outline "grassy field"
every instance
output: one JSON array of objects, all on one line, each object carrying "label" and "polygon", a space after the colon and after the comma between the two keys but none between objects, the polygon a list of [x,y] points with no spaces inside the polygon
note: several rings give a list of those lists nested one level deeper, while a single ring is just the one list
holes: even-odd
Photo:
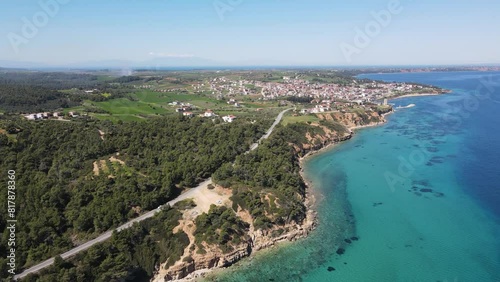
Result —
[{"label": "grassy field", "polygon": [[180,93],[182,92],[156,92],[148,90],[142,90],[130,95],[131,99],[127,98],[119,98],[101,102],[85,101],[82,106],[75,107],[64,110],[64,114],[72,111],[82,113],[89,112],[89,115],[102,120],[120,121],[140,121],[146,118],[164,115],[175,114],[176,107],[168,104],[175,101],[189,103],[198,108],[192,111],[196,114],[201,113],[208,109],[213,109],[219,116],[232,114],[240,116],[248,115],[253,116],[257,115],[256,109],[273,107],[275,105],[268,103],[246,102],[242,103],[242,108],[237,108],[232,105],[228,105],[225,101],[216,99],[203,95]]},{"label": "grassy field", "polygon": [[175,101],[184,102],[188,102],[202,109],[213,108],[219,106],[224,106],[227,104],[223,101],[221,101],[205,96],[198,95],[192,94],[185,94],[181,93],[171,92],[164,93],[145,90],[132,94],[134,98],[141,102],[153,104],[157,104],[159,106],[165,106],[170,107],[168,104]]},{"label": "grassy field", "polygon": [[319,122],[319,118],[317,116],[308,114],[310,115],[302,115],[296,116],[288,115],[284,117],[282,122],[284,126],[285,125],[296,123],[318,122]]},{"label": "grassy field", "polygon": [[137,115],[125,114],[109,115],[105,114],[92,114],[90,115],[94,117],[101,120],[109,120],[113,122],[124,121],[124,122],[139,121],[144,121],[147,119],[145,118]]}]

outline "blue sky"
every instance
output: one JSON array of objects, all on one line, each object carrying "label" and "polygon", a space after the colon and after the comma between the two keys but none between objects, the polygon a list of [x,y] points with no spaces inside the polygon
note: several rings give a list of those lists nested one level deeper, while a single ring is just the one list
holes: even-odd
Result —
[{"label": "blue sky", "polygon": [[[351,1],[329,0],[40,0],[22,0],[16,1],[0,0],[0,60],[28,61],[61,64],[84,61],[115,60],[145,61],[157,57],[183,57],[194,56],[237,65],[260,65],[265,64],[288,65],[375,65],[500,63],[500,36],[498,30],[500,23],[500,1],[496,0],[399,0],[398,13],[390,13],[387,6],[395,0],[361,0]],[[376,21],[372,13],[386,10],[392,16],[386,27]],[[356,44],[355,37],[373,25],[379,25],[362,45]],[[40,3],[56,2],[68,2],[58,5],[58,11],[48,16]],[[22,33],[27,21],[39,29],[31,33]]]}]

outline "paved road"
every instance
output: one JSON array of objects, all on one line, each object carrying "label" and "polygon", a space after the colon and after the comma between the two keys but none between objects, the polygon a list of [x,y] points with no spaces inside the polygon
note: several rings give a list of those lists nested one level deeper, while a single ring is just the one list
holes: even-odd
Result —
[{"label": "paved road", "polygon": [[[108,231],[102,234],[98,237],[72,249],[60,255],[64,260],[79,253],[91,247],[96,244],[109,239],[114,231],[120,231],[131,227],[134,223],[139,222],[152,217],[161,210],[159,208],[148,212],[120,226],[113,230]],[[175,199],[168,202],[167,204],[171,206],[178,202],[189,198],[199,189],[203,189],[212,183],[211,178],[199,184],[197,187],[190,189]],[[32,273],[35,273],[53,264],[54,262],[54,257],[23,271],[23,272],[14,276],[15,280],[22,278]],[[288,109],[281,112],[277,117],[274,123],[266,133],[259,141],[268,138],[275,128],[280,122],[284,114],[291,109]],[[256,149],[260,143],[255,143],[251,146],[250,151]]]},{"label": "paved road", "polygon": [[266,134],[261,137],[257,143],[252,144],[250,148],[250,151],[252,151],[256,149],[261,141],[268,138],[271,134],[275,128],[281,121],[285,113],[293,109],[290,109],[292,108],[288,109],[287,109],[279,113],[279,114],[272,125],[266,133]]}]

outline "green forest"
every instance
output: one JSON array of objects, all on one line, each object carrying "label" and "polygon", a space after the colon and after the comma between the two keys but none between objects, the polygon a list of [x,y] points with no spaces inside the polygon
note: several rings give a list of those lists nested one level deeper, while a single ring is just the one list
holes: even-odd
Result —
[{"label": "green forest", "polygon": [[[305,185],[298,173],[300,169],[298,158],[307,152],[301,145],[307,143],[306,134],[318,135],[324,133],[321,128],[304,124],[293,124],[285,127],[279,126],[268,140],[263,141],[259,148],[247,154],[239,154],[233,166],[230,161],[225,161],[221,168],[212,176],[218,183],[233,187],[233,208],[212,206],[209,211],[196,218],[195,244],[200,247],[202,242],[219,246],[223,252],[230,252],[234,247],[251,239],[247,235],[249,225],[236,216],[235,211],[240,207],[249,211],[254,219],[254,227],[264,229],[282,225],[289,222],[301,222],[306,214],[303,202],[305,194]],[[136,224],[131,228],[118,233],[114,233],[111,240],[95,246],[71,259],[66,261],[58,257],[54,265],[38,273],[27,276],[24,281],[148,281],[161,264],[166,262],[166,267],[174,264],[182,255],[189,242],[187,235],[181,231],[174,234],[173,230],[178,224],[182,210],[192,207],[192,202],[183,201],[170,208],[165,208],[153,218]],[[263,195],[269,195],[274,205],[263,200]],[[108,203],[104,208],[108,208],[119,203]],[[166,121],[162,119],[155,122]],[[103,206],[99,212],[103,212]]]},{"label": "green forest", "polygon": [[[79,73],[45,72],[28,72],[0,71],[0,112],[13,113],[24,113],[50,111],[60,110],[81,105],[84,100],[88,100],[97,102],[124,97],[132,99],[130,95],[134,88],[126,84],[138,81],[147,81],[149,78],[133,76],[126,76],[114,77],[110,75],[98,75]],[[83,90],[89,90],[98,89],[97,93],[84,93]],[[109,95],[100,95],[105,92]]]},{"label": "green forest", "polygon": [[325,132],[319,127],[311,126],[301,123],[277,127],[269,139],[265,140],[257,150],[238,156],[234,165],[226,163],[214,173],[213,180],[224,187],[231,187],[233,191],[232,199],[234,212],[240,209],[248,210],[253,218],[255,229],[267,229],[277,225],[282,225],[292,222],[301,223],[305,217],[305,207],[303,203],[305,195],[305,184],[299,174],[300,170],[299,157],[306,153],[302,146],[309,143],[305,136],[308,132],[312,137]]},{"label": "green forest", "polygon": [[[223,164],[234,160],[236,156],[245,152],[270,125],[271,120],[262,120],[252,123],[243,119],[231,124],[216,124],[210,120],[201,118],[165,117],[137,123],[117,123],[93,121],[71,122],[50,121],[40,122],[30,122],[22,120],[0,120],[0,171],[16,170],[17,181],[17,220],[24,223],[17,229],[18,267],[25,268],[64,251],[130,219],[136,217],[144,211],[153,209],[173,198],[181,192],[181,188],[192,187],[207,178]],[[0,252],[6,253],[7,232],[3,232],[0,247]],[[5,258],[0,258],[0,268],[3,276],[6,272]],[[5,213],[0,218],[0,230],[5,230],[6,224]],[[6,197],[0,197],[1,209],[7,209]]]},{"label": "green forest", "polygon": [[173,229],[178,225],[178,221],[181,217],[180,211],[175,207],[171,209],[165,209],[153,218],[144,221],[118,233],[114,233],[111,240],[97,245],[67,261],[57,256],[53,265],[37,274],[30,274],[21,281],[44,282],[77,282],[98,281],[107,282],[130,281],[148,281],[158,266],[159,262],[167,261],[167,265],[171,265],[180,258],[189,243],[187,235],[183,232],[173,233]]},{"label": "green forest", "polygon": [[6,112],[35,112],[50,111],[58,109],[71,107],[79,105],[82,101],[82,97],[78,95],[70,95],[54,90],[38,86],[24,85],[15,85],[3,84],[0,80],[0,109]]}]

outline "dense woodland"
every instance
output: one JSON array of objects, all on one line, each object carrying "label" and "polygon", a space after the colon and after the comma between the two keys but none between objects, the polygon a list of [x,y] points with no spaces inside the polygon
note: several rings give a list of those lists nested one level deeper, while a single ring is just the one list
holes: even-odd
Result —
[{"label": "dense woodland", "polygon": [[[238,156],[234,165],[227,163],[215,172],[213,179],[219,184],[226,187],[232,187],[233,193],[231,199],[233,203],[233,210],[236,211],[240,208],[248,210],[253,218],[255,229],[267,229],[277,225],[282,225],[292,222],[300,223],[305,217],[305,208],[303,204],[305,193],[305,185],[299,173],[300,169],[299,156],[305,153],[301,145],[309,143],[305,136],[308,132],[313,136],[324,133],[321,128],[302,124],[292,124],[285,127],[279,126],[268,140],[264,141],[258,149],[246,154]],[[332,129],[336,127],[332,125]]]},{"label": "dense woodland", "polygon": [[[182,187],[191,187],[208,177],[223,164],[231,161],[246,150],[270,126],[271,120],[261,120],[254,124],[243,120],[230,124],[216,124],[209,120],[199,118],[167,117],[138,123],[84,122],[61,122],[57,121],[31,122],[21,120],[9,121],[0,121],[0,154],[0,171],[15,170],[17,178],[17,220],[22,223],[17,231],[17,259],[19,267],[27,267],[70,248],[75,245],[139,215],[141,211],[153,209],[179,194]],[[3,232],[0,252],[5,253],[7,233]],[[0,230],[4,231],[6,222],[5,214],[0,214]],[[4,258],[0,258],[0,271],[4,276],[6,266]],[[6,197],[0,197],[0,207],[6,211]]]},{"label": "dense woodland", "polygon": [[249,237],[246,232],[248,232],[249,224],[243,221],[236,215],[234,211],[223,206],[219,207],[212,205],[208,213],[204,213],[196,218],[195,222],[196,224],[195,239],[199,249],[204,251],[202,246],[202,242],[218,245],[225,253],[232,250],[233,245],[237,245],[249,239]]},{"label": "dense woodland", "polygon": [[[98,102],[123,97],[128,97],[133,89],[126,85],[121,84],[140,80],[145,80],[145,78],[131,76],[119,77],[114,79],[110,78],[105,80],[101,79],[96,75],[76,73],[27,72],[0,72],[0,112],[13,113],[22,113],[52,111],[59,110],[80,105],[85,100],[89,100]],[[99,89],[99,93],[86,94],[82,91],[76,91],[66,92],[60,91],[69,89],[78,90],[82,90],[95,89]],[[112,95],[103,96],[101,93],[107,93]]]},{"label": "dense woodland", "polygon": [[104,83],[98,79],[100,78],[96,75],[77,73],[49,72],[23,72],[5,71],[0,73],[0,84],[9,85],[25,85],[43,87],[55,90],[61,90],[75,88],[95,88],[100,86]]},{"label": "dense woodland", "polygon": [[54,90],[38,86],[7,84],[3,84],[0,80],[0,110],[7,112],[37,112],[57,110],[57,109],[78,106],[82,101],[82,97],[78,95],[70,95]]},{"label": "dense woodland", "polygon": [[98,281],[107,282],[130,281],[148,281],[160,263],[167,261],[167,265],[171,265],[181,257],[184,250],[189,244],[189,239],[183,231],[173,234],[173,229],[178,225],[178,221],[181,217],[180,210],[175,209],[165,209],[156,216],[121,232],[113,234],[111,240],[95,246],[68,261],[64,261],[60,257],[56,258],[54,265],[39,273],[27,276],[23,281],[54,282],[79,282]]},{"label": "dense woodland", "polygon": [[[264,229],[290,222],[301,222],[306,214],[303,199],[305,192],[305,186],[299,174],[298,157],[306,152],[301,149],[301,144],[308,143],[305,134],[309,132],[314,135],[323,133],[321,128],[298,124],[283,127],[279,126],[269,139],[263,142],[259,148],[248,154],[240,154],[233,167],[228,160],[213,176],[220,184],[233,186],[234,207],[230,208],[212,206],[207,214],[197,216],[195,236],[197,245],[201,247],[201,242],[218,245],[223,252],[231,251],[233,247],[249,239],[247,233],[249,225],[236,216],[235,211],[240,207],[249,210],[254,218],[255,227]],[[189,241],[186,234],[181,231],[175,234],[172,231],[180,218],[180,211],[191,207],[191,203],[185,201],[178,204],[171,209],[167,208],[153,218],[137,224],[133,228],[114,234],[111,240],[90,249],[67,261],[58,258],[53,266],[37,274],[29,276],[22,281],[148,281],[162,262],[167,262],[167,268],[180,258]],[[274,204],[262,200],[264,195],[268,195]],[[104,207],[109,208],[119,203],[109,203]],[[291,146],[289,139],[296,146]]]}]

